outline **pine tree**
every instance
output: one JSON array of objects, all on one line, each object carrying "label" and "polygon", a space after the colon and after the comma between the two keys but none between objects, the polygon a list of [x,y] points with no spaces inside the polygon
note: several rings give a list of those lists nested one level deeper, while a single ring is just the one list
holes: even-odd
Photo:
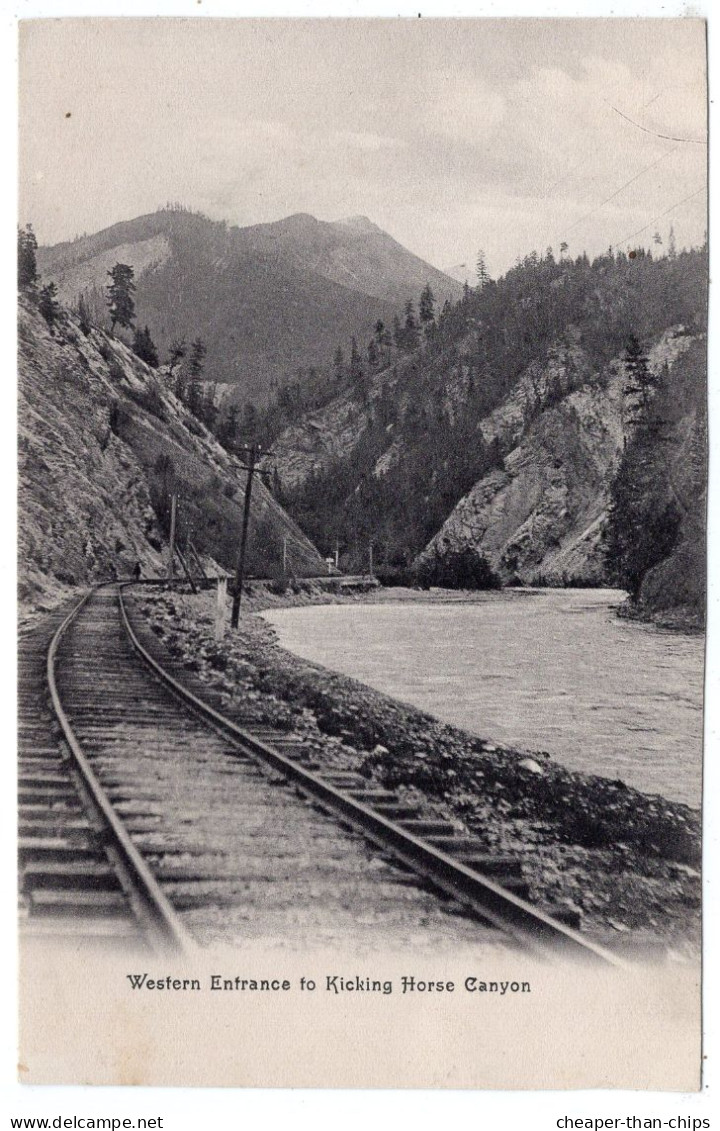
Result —
[{"label": "pine tree", "polygon": [[54,325],[58,318],[60,312],[60,308],[56,298],[57,294],[57,288],[55,282],[51,282],[42,287],[39,298],[38,307],[40,313],[45,320],[52,334],[54,334]]},{"label": "pine tree", "polygon": [[135,290],[134,280],[134,271],[131,265],[117,263],[108,273],[112,281],[107,288],[107,302],[110,310],[111,328],[113,334],[116,325],[125,328],[131,327],[135,317],[135,308],[133,295]]},{"label": "pine tree", "polygon": [[78,301],[77,314],[81,331],[87,338],[92,328],[90,313],[84,295],[81,295]]},{"label": "pine tree", "polygon": [[413,350],[419,345],[419,335],[417,322],[415,316],[412,300],[408,300],[405,309],[405,320],[403,334],[404,343],[407,350]]},{"label": "pine tree", "polygon": [[219,427],[217,434],[219,442],[229,451],[233,451],[237,440],[238,430],[238,407],[231,403]]},{"label": "pine tree", "polygon": [[198,379],[202,373],[204,368],[204,361],[207,352],[206,347],[199,335],[192,343],[189,364],[189,371],[192,379]]},{"label": "pine tree", "polygon": [[427,332],[434,323],[435,319],[434,308],[434,296],[429,283],[427,283],[420,296],[419,313],[420,320]]},{"label": "pine tree", "polygon": [[188,385],[186,403],[188,410],[198,419],[202,419],[203,409],[203,401],[202,388],[198,379],[191,379]]},{"label": "pine tree", "polygon": [[157,349],[152,339],[147,324],[144,329],[136,328],[134,335],[132,348],[137,356],[152,368],[158,368],[159,360]]},{"label": "pine tree", "polygon": [[257,439],[260,419],[258,410],[254,403],[247,401],[243,407],[243,412],[241,430],[243,440],[247,443],[254,443]]},{"label": "pine tree", "polygon": [[648,357],[644,353],[637,338],[633,333],[627,344],[624,360],[627,380],[624,389],[624,394],[637,398],[629,410],[635,418],[643,417],[648,420],[650,406],[657,383],[656,375],[650,370]]},{"label": "pine tree", "polygon": [[37,265],[36,261],[37,241],[31,224],[27,224],[24,229],[18,228],[17,237],[18,272],[18,288],[27,289],[33,287],[38,279]]},{"label": "pine tree", "polygon": [[382,320],[378,320],[375,325],[374,332],[374,338],[377,348],[380,363],[384,365],[389,364],[392,348],[392,342],[391,337]]},{"label": "pine tree", "polygon": [[484,250],[481,249],[478,253],[476,268],[477,286],[478,291],[482,291],[490,280],[489,274],[487,270]]},{"label": "pine tree", "polygon": [[668,237],[668,257],[671,259],[675,259],[677,254],[674,228],[671,224]]}]

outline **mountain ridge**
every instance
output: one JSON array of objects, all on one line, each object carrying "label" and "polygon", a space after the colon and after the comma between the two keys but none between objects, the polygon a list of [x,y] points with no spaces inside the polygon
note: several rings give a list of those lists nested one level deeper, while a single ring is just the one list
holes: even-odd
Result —
[{"label": "mountain ridge", "polygon": [[405,301],[416,301],[428,281],[441,301],[459,295],[458,284],[418,258],[365,217],[362,224],[320,221],[304,212],[266,224],[235,227],[187,211],[170,208],[110,226],[95,234],[37,250],[38,265],[43,277],[56,282],[62,301],[71,306],[84,294],[98,322],[106,316],[104,290],[109,267],[119,260],[135,267],[137,323],[147,326],[162,352],[175,338],[201,336],[207,346],[206,379],[238,386],[238,399],[266,401],[272,387],[311,367],[329,367],[338,345],[347,351],[351,338],[367,342],[378,319],[388,324]]}]

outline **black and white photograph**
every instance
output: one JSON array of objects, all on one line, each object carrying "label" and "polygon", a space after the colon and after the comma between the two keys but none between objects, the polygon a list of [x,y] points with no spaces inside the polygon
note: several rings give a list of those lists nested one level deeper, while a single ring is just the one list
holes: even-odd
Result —
[{"label": "black and white photograph", "polygon": [[18,491],[18,874],[21,1078],[30,1084],[698,1090],[701,1079],[703,704],[706,604],[708,238],[706,22],[698,18],[457,19],[75,18],[20,20],[17,257]]}]

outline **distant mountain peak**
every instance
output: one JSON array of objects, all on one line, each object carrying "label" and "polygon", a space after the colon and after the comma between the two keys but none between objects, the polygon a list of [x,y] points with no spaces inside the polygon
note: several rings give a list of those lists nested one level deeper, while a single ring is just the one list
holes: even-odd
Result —
[{"label": "distant mountain peak", "polygon": [[358,214],[353,216],[342,218],[335,223],[338,225],[358,231],[375,232],[380,231],[379,227],[370,220],[367,216]]},{"label": "distant mountain peak", "polygon": [[317,226],[319,222],[317,218],[305,212],[294,213],[282,220],[275,222],[276,224],[286,226],[306,227]]}]

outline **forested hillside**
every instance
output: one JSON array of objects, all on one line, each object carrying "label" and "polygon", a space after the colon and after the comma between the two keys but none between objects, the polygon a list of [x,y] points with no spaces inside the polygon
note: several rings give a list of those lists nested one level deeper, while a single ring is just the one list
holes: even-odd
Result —
[{"label": "forested hillside", "polygon": [[702,627],[705,595],[705,528],[707,493],[707,438],[706,339],[694,338],[672,369],[652,370],[637,343],[632,343],[626,357],[628,380],[634,396],[634,426],[610,490],[609,519],[606,534],[606,558],[611,579],[628,590],[636,611]]},{"label": "forested hillside", "polygon": [[339,544],[342,561],[353,570],[367,564],[372,541],[375,565],[385,577],[412,568],[431,580],[443,573],[442,561],[467,550],[477,552],[499,579],[556,583],[599,583],[619,574],[604,539],[610,492],[618,468],[634,452],[638,427],[637,394],[629,387],[627,350],[636,339],[652,373],[658,413],[675,415],[665,440],[654,442],[654,462],[674,462],[685,430],[693,434],[695,477],[704,479],[704,451],[699,411],[704,399],[707,257],[703,249],[655,257],[640,251],[604,255],[595,260],[529,256],[496,283],[489,279],[416,329],[411,341],[391,340],[386,354],[368,352],[338,374],[335,387],[322,388],[315,407],[286,428],[293,407],[272,406],[261,425],[273,443],[284,503],[323,551]]}]

